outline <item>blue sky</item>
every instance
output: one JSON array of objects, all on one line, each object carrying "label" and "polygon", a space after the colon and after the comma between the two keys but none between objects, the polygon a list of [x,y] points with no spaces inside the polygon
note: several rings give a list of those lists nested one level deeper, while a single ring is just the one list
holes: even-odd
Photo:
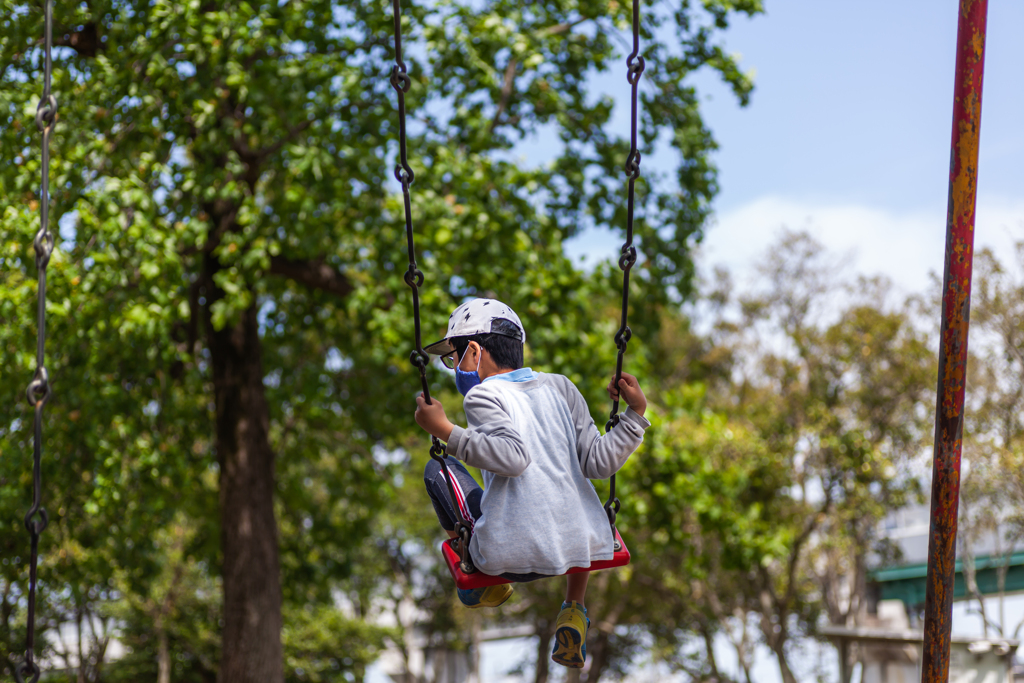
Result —
[{"label": "blue sky", "polygon": [[[929,272],[942,270],[951,129],[957,1],[907,0],[844,2],[766,0],[767,12],[752,19],[737,18],[724,36],[728,52],[740,55],[743,70],[753,72],[756,88],[749,106],[743,109],[709,71],[693,78],[702,94],[704,116],[721,147],[715,156],[721,189],[700,261],[704,269],[721,262],[740,278],[783,226],[808,229],[832,249],[853,255],[856,269],[891,276],[904,291],[926,288]],[[1012,0],[990,1],[980,155],[977,245],[1005,249],[1017,236],[1024,237],[1024,113],[1024,92],[1019,75],[1024,59],[1024,43],[1017,34],[1024,26],[1024,3]],[[591,232],[569,247],[573,253],[590,254],[613,249],[618,238]],[[622,74],[612,73],[599,83],[621,103],[613,125],[625,126],[626,87]],[[655,154],[654,164],[668,164],[671,158]]]},{"label": "blue sky", "polygon": [[[912,2],[769,2],[767,16],[737,21],[727,35],[728,47],[741,54],[743,67],[756,69],[757,90],[749,108],[739,109],[711,82],[704,88],[712,93],[704,111],[722,146],[718,158],[723,189],[718,206],[726,211],[770,193],[823,203],[856,203],[907,212],[936,205],[945,209],[951,125],[957,3],[931,0]],[[1024,92],[1019,77],[1024,48],[1018,33],[1024,26],[1024,2],[991,1],[985,75],[979,192],[1005,195],[1020,189],[1024,174],[1024,129],[1020,125]]]}]

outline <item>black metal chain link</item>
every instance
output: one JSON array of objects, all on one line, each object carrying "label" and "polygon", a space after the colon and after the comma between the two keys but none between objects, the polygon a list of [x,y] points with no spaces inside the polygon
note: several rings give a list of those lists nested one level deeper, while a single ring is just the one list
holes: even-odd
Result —
[{"label": "black metal chain link", "polygon": [[[395,64],[391,69],[390,82],[397,94],[399,122],[399,163],[395,165],[394,175],[403,187],[404,212],[409,265],[404,277],[406,284],[412,289],[414,322],[415,347],[410,356],[410,362],[419,369],[424,399],[428,405],[432,403],[426,373],[429,357],[422,347],[422,340],[419,289],[424,283],[424,274],[417,266],[416,262],[410,191],[415,175],[408,163],[407,146],[405,94],[410,90],[411,82],[402,54],[401,31],[401,13],[400,0],[393,0],[395,53]],[[445,460],[447,456],[445,446],[437,437],[433,436],[429,456],[440,463],[446,480],[450,500],[457,517],[456,530],[459,535],[459,548],[463,572],[468,573],[475,571],[468,550],[472,527],[463,517],[455,493],[451,474]]]},{"label": "black metal chain link", "polygon": [[[640,53],[640,0],[632,0],[632,22],[633,48],[627,59],[627,80],[631,87],[631,146],[624,166],[628,179],[626,242],[622,245],[618,264],[623,273],[621,324],[613,339],[618,349],[614,385],[618,389],[622,372],[624,356],[631,333],[628,323],[629,284],[630,272],[637,259],[637,251],[633,244],[634,194],[635,182],[640,176],[641,153],[638,148],[638,90],[640,78],[645,68],[645,59]],[[615,497],[616,479],[614,473],[610,479],[610,490],[609,497],[604,506],[610,523],[614,529],[616,516],[620,508],[620,501]],[[606,425],[606,433],[619,423],[619,400],[615,399]]]},{"label": "black metal chain link", "polygon": [[27,400],[34,408],[33,475],[33,502],[24,519],[31,541],[27,619],[26,651],[24,659],[14,666],[14,675],[18,683],[37,683],[42,671],[35,659],[35,621],[37,582],[38,550],[40,536],[48,523],[48,515],[42,504],[42,485],[41,470],[43,430],[42,425],[43,409],[52,394],[45,362],[45,320],[47,267],[54,248],[54,237],[49,228],[49,143],[56,122],[57,100],[51,93],[52,69],[52,0],[46,0],[44,7],[45,21],[44,56],[44,88],[35,117],[37,128],[42,132],[41,159],[40,228],[34,239],[38,279],[37,302],[37,352],[35,373],[27,389]]}]

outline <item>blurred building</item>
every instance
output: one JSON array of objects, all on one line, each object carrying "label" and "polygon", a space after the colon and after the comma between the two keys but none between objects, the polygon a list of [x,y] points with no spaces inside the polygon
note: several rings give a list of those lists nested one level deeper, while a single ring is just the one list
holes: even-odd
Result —
[{"label": "blurred building", "polygon": [[[930,508],[926,504],[902,509],[887,515],[878,532],[890,544],[894,558],[873,558],[868,587],[876,600],[901,600],[912,618],[923,609],[925,595]],[[1024,592],[1024,547],[1009,545],[1007,541],[990,532],[975,538],[966,538],[962,533],[958,540],[954,600],[969,598],[964,573],[964,543],[968,543],[974,567],[978,589],[983,596]],[[1005,572],[1001,586],[999,575]]]},{"label": "blurred building", "polygon": [[[869,616],[865,626],[850,628],[831,626],[821,628],[818,633],[835,644],[840,654],[840,663],[858,660],[859,677],[855,671],[846,671],[840,680],[851,680],[849,673],[862,683],[918,683],[921,679],[921,662],[923,647],[923,631],[910,628],[909,619],[901,600],[879,601],[877,614]],[[1014,683],[1024,678],[1015,678],[1015,654],[1020,641],[997,638],[954,637],[951,642],[949,683]]]}]

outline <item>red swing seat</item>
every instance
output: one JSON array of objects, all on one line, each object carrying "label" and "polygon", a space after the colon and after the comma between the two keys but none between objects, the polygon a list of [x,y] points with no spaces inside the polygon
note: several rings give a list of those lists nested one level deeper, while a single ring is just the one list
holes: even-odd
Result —
[{"label": "red swing seat", "polygon": [[[459,589],[472,589],[510,583],[510,580],[496,575],[485,574],[479,571],[469,574],[464,573],[460,567],[460,557],[457,550],[453,546],[457,539],[451,539],[442,543],[442,552],[449,570]],[[616,528],[615,535],[621,550],[616,551],[612,559],[594,562],[589,567],[572,567],[564,574],[570,574],[624,566],[629,564],[631,557],[629,551]]]}]

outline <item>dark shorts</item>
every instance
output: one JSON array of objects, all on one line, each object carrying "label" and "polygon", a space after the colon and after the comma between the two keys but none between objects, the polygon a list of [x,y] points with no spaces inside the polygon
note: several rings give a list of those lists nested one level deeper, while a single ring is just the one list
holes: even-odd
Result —
[{"label": "dark shorts", "polygon": [[[463,517],[472,525],[481,515],[481,501],[483,490],[461,462],[450,457],[446,461],[452,476],[456,499]],[[431,458],[426,465],[424,476],[425,485],[440,523],[445,530],[454,531],[457,517],[449,499],[449,492],[441,464]],[[503,572],[502,577],[515,582],[527,582],[549,577],[549,575],[533,573],[520,574]]]}]

